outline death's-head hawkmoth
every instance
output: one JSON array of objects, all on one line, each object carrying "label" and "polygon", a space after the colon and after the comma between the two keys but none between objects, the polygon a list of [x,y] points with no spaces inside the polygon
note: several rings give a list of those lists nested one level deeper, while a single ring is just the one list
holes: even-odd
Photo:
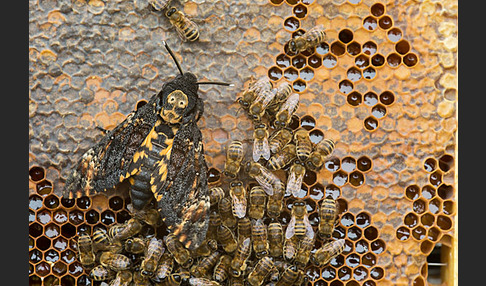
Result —
[{"label": "death's-head hawkmoth", "polygon": [[134,211],[141,211],[148,206],[150,201],[155,198],[160,215],[171,232],[189,249],[194,249],[204,240],[208,225],[210,203],[207,182],[207,165],[205,160],[201,132],[196,124],[204,112],[204,103],[198,95],[198,85],[205,84],[231,85],[223,82],[198,82],[196,76],[189,72],[183,72],[173,53],[165,42],[163,43],[175,62],[180,74],[172,80],[165,83],[159,93],[153,95],[147,103],[128,115],[126,119],[113,129],[106,132],[105,136],[82,156],[67,179],[63,195],[70,198],[93,195],[114,187],[125,179],[130,183],[129,192]]}]

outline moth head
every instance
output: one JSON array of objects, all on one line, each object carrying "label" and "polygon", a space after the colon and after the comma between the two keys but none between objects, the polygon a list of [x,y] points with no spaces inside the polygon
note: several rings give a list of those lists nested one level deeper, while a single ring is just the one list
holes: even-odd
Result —
[{"label": "moth head", "polygon": [[171,124],[185,123],[193,120],[194,119],[198,109],[195,108],[199,101],[198,94],[198,87],[196,77],[192,73],[186,72],[185,74],[179,75],[173,80],[168,82],[164,85],[160,94],[161,98],[161,106],[160,115],[163,120]]}]

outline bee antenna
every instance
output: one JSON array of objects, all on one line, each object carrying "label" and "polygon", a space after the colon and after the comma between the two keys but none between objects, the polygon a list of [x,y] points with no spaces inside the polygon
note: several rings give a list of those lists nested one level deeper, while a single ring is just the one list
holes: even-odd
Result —
[{"label": "bee antenna", "polygon": [[227,86],[231,86],[231,87],[235,85],[233,83],[219,82],[197,82],[196,84],[200,85],[209,84],[220,85]]},{"label": "bee antenna", "polygon": [[173,59],[181,75],[183,75],[183,72],[181,67],[175,56],[170,48],[167,43],[163,40],[162,42],[165,47]]}]

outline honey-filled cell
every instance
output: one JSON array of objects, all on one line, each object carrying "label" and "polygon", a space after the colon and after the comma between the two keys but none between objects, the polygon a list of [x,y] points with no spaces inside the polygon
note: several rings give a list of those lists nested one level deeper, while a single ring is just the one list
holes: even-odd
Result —
[{"label": "honey-filled cell", "polygon": [[381,3],[374,3],[370,8],[370,12],[373,16],[378,17],[382,16],[385,12],[385,6]]},{"label": "honey-filled cell", "polygon": [[308,12],[307,7],[301,4],[297,4],[299,5],[294,6],[293,11],[293,13],[297,18],[302,19],[306,17]]},{"label": "honey-filled cell", "polygon": [[378,21],[378,25],[381,29],[386,30],[390,29],[393,25],[393,21],[392,18],[387,15],[383,15],[385,16],[380,17]]},{"label": "honey-filled cell", "polygon": [[29,169],[29,179],[34,182],[38,182],[44,179],[45,177],[45,169],[39,166],[34,166]]},{"label": "honey-filled cell", "polygon": [[44,196],[45,196],[51,193],[52,191],[52,184],[50,181],[46,180],[42,180],[36,184],[36,190],[39,195]]},{"label": "honey-filled cell", "polygon": [[346,47],[345,46],[342,42],[338,41],[334,41],[333,43],[332,41],[330,48],[330,52],[334,55],[339,57],[340,56],[344,55],[346,51]]}]

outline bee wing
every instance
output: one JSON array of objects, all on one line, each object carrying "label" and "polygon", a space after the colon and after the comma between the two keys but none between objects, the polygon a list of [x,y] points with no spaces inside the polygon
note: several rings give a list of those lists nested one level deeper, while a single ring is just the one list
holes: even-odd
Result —
[{"label": "bee wing", "polygon": [[295,231],[296,219],[295,215],[292,215],[290,220],[287,226],[285,234],[285,238],[288,239],[292,238],[295,234]]},{"label": "bee wing", "polygon": [[306,227],[306,234],[310,239],[314,238],[315,233],[311,224],[310,223],[308,216],[309,215],[305,215],[303,219],[305,227]]},{"label": "bee wing", "polygon": [[254,161],[257,162],[264,153],[264,145],[263,140],[259,140],[255,139],[253,145],[253,149],[252,156]]},{"label": "bee wing", "polygon": [[247,203],[246,197],[240,197],[236,195],[233,194],[231,197],[232,197],[232,206],[233,214],[235,217],[242,218],[246,215]]},{"label": "bee wing", "polygon": [[294,93],[290,95],[282,106],[280,110],[286,110],[290,113],[288,114],[293,114],[297,107],[298,107],[299,99],[300,98],[298,93]]},{"label": "bee wing", "polygon": [[261,186],[267,195],[271,195],[270,196],[274,194],[274,189],[272,184],[267,182],[266,180],[261,177],[261,175],[258,176],[254,178],[257,180],[257,181]]},{"label": "bee wing", "polygon": [[289,176],[289,178],[287,182],[286,195],[291,194],[296,198],[301,187],[304,175],[305,174],[299,175],[301,174],[297,175],[296,174],[295,172],[291,172]]},{"label": "bee wing", "polygon": [[180,27],[179,25],[174,25],[175,28],[180,39],[184,42],[188,41],[187,40],[186,36],[185,36],[183,31]]},{"label": "bee wing", "polygon": [[269,160],[269,159],[271,155],[269,144],[268,138],[265,137],[262,141],[262,156],[265,160]]}]

